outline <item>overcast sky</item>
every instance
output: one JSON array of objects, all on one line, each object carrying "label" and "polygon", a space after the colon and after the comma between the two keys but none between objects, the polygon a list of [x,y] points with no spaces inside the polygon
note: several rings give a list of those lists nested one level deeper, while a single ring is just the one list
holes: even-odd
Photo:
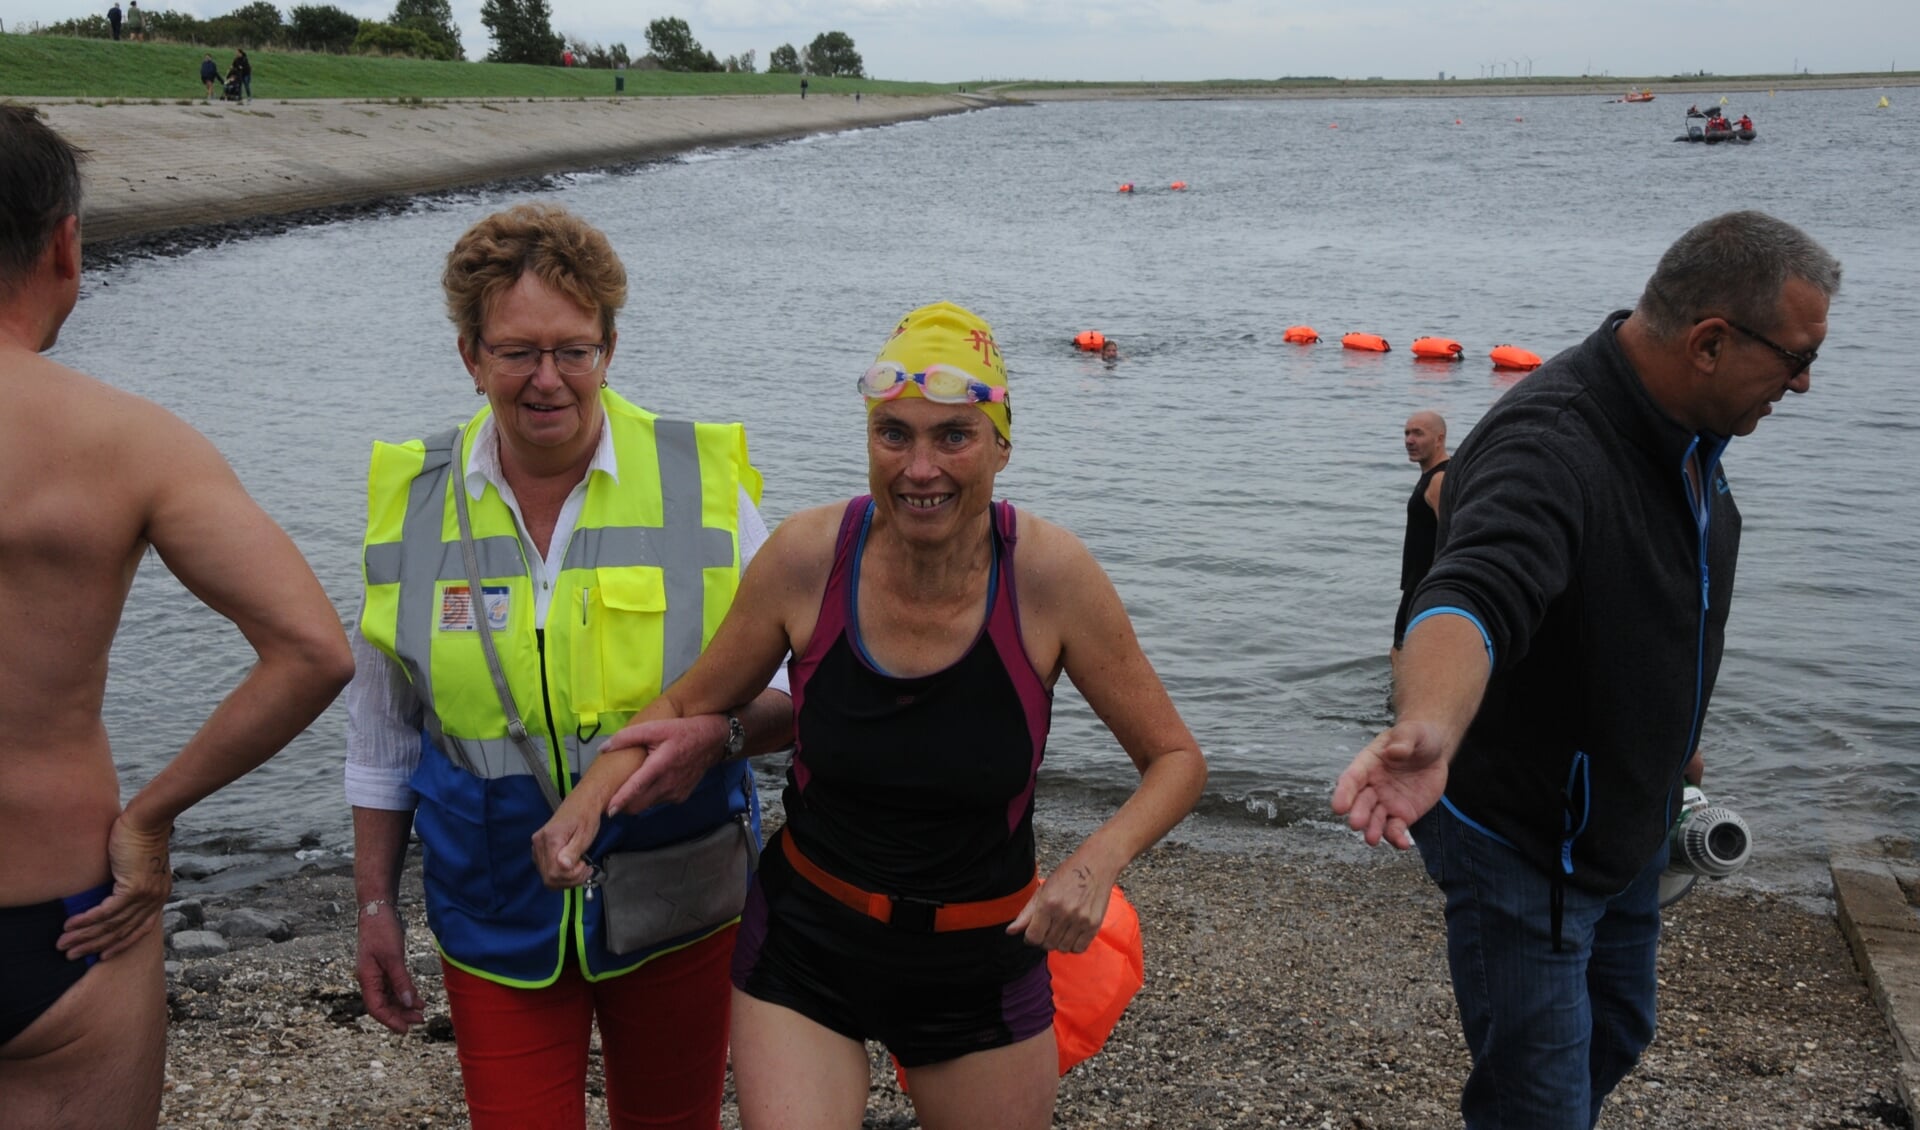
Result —
[{"label": "overcast sky", "polygon": [[[1719,74],[1782,73],[1799,67],[1821,72],[1920,70],[1920,0],[1297,0],[648,0],[551,0],[555,30],[604,44],[623,42],[637,55],[645,52],[644,26],[661,15],[685,18],[702,45],[721,57],[753,49],[763,70],[770,50],[784,42],[800,47],[824,30],[851,34],[873,78],[952,82],[1000,78],[1103,80],[1182,80],[1300,76],[1431,78],[1441,73],[1473,78],[1502,69],[1508,74],[1654,76],[1703,70]],[[113,0],[0,0],[0,20],[49,22],[105,10]],[[479,19],[481,0],[451,0],[469,58],[482,58],[491,46]],[[204,17],[229,12],[244,0],[148,0]],[[363,19],[389,15],[392,0],[331,0]]]}]

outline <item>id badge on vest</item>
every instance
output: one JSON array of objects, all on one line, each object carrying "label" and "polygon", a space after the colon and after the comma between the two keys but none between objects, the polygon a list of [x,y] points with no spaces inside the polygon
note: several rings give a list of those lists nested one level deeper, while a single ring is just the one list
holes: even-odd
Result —
[{"label": "id badge on vest", "polygon": [[[474,608],[470,586],[465,584],[449,584],[441,593],[438,623],[438,631],[477,631],[474,615]],[[482,586],[482,602],[490,630],[498,632],[505,631],[508,623],[510,606],[510,589],[506,586]]]}]

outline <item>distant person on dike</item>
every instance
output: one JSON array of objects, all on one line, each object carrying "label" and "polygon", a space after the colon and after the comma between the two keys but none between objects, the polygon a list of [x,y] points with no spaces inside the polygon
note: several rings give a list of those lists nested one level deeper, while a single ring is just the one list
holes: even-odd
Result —
[{"label": "distant person on dike", "polygon": [[[167,1012],[159,915],[170,890],[169,837],[175,820],[193,804],[267,760],[325,708],[350,676],[350,657],[337,615],[292,541],[259,509],[206,438],[158,406],[44,358],[79,294],[81,181],[74,149],[24,106],[0,110],[0,329],[0,499],[0,586],[9,601],[0,625],[0,1126],[153,1128],[160,1108]],[[259,660],[165,767],[121,805],[121,787],[102,717],[109,652],[131,582],[150,547],[194,596],[236,624]]]},{"label": "distant person on dike", "polygon": [[1496,403],[1453,457],[1442,495],[1438,558],[1416,592],[1397,683],[1397,722],[1365,747],[1340,777],[1331,804],[1370,843],[1417,844],[1444,897],[1453,988],[1473,1064],[1460,1103],[1469,1130],[1590,1130],[1607,1096],[1654,1037],[1660,879],[1682,787],[1702,774],[1699,737],[1718,672],[1742,522],[1720,462],[1731,437],[1748,435],[1788,392],[1806,393],[1841,265],[1800,229],[1757,211],[1726,213],[1693,227],[1665,252],[1634,309],[1612,312],[1585,342],[1555,357]]},{"label": "distant person on dike", "polygon": [[138,4],[138,0],[129,0],[125,15],[126,27],[131,40],[141,42],[146,41],[146,18]]},{"label": "distant person on dike", "polygon": [[[355,825],[359,981],[369,1015],[398,1033],[422,1019],[396,903],[410,830],[422,843],[426,917],[439,950],[471,1121],[476,1130],[583,1127],[591,1027],[599,1023],[606,1100],[612,1127],[715,1128],[720,1115],[728,1042],[728,968],[758,835],[755,781],[744,756],[788,744],[792,710],[780,678],[667,728],[647,765],[660,781],[643,813],[610,822],[594,859],[658,863],[662,879],[646,889],[602,892],[546,888],[529,843],[623,725],[691,664],[716,630],[766,529],[756,507],[761,485],[741,425],[660,419],[607,387],[628,275],[604,234],[559,207],[523,204],[480,220],[456,241],[441,278],[460,358],[483,405],[465,424],[424,440],[375,445],[369,473],[364,602],[354,648],[345,781]],[[617,893],[629,909],[686,907],[686,917],[661,917],[642,939],[616,949],[605,912]],[[477,578],[470,578],[460,530],[470,529]],[[730,887],[709,878],[732,866],[739,877]]]},{"label": "distant person on dike", "polygon": [[806,98],[808,89],[808,79],[803,76],[800,82],[800,95],[803,100]]},{"label": "distant person on dike", "polygon": [[253,98],[251,90],[251,81],[252,69],[250,59],[243,48],[238,48],[228,71],[238,80],[240,93],[244,101],[251,102]]},{"label": "distant person on dike", "polygon": [[1396,614],[1390,658],[1397,669],[1415,589],[1428,572],[1435,552],[1440,496],[1448,463],[1445,420],[1436,413],[1423,410],[1410,416],[1404,425],[1403,440],[1409,461],[1419,465],[1421,475],[1408,501],[1400,584],[1402,595]]},{"label": "distant person on dike", "polygon": [[206,53],[200,66],[200,77],[206,91],[206,99],[209,103],[214,100],[215,89],[222,84],[221,75],[211,53]]},{"label": "distant person on dike", "polygon": [[112,40],[117,42],[121,39],[123,20],[122,10],[116,0],[109,9],[108,16]]},{"label": "distant person on dike", "polygon": [[[761,857],[733,962],[733,1061],[742,1127],[858,1127],[868,1097],[870,1069],[864,1040],[881,1041],[902,1064],[922,1126],[1037,1130],[1052,1126],[1059,1071],[1047,951],[1083,952],[1099,930],[1119,871],[1189,812],[1205,784],[1205,760],[1139,645],[1120,597],[1085,545],[1066,530],[993,499],[995,479],[1011,457],[1008,375],[990,327],[971,312],[944,301],[908,312],[857,384],[865,404],[870,495],[799,512],[776,530],[705,655],[613,741],[534,844],[547,881],[570,889],[590,877],[582,857],[606,812],[643,810],[657,799],[655,764],[679,726],[752,695],[791,653],[795,750],[783,799],[788,823]],[[1035,783],[1050,724],[1052,688],[1064,672],[1108,725],[1142,777],[1131,798],[1038,886],[1033,828]]]}]

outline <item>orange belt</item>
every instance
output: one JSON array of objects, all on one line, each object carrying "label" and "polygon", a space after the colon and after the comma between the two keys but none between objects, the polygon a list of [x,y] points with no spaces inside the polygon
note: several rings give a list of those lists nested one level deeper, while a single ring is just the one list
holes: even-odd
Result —
[{"label": "orange belt", "polygon": [[784,857],[801,877],[845,906],[882,923],[917,932],[946,932],[981,928],[1009,923],[1017,916],[1040,885],[1037,874],[1019,891],[992,899],[950,904],[869,892],[828,873],[803,855],[785,828],[779,834]]}]

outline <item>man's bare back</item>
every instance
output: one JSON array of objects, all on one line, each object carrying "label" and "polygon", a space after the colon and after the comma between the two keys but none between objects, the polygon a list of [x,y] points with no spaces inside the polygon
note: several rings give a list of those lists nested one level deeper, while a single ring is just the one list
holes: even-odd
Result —
[{"label": "man's bare back", "polygon": [[[24,108],[0,106],[0,222],[0,456],[0,588],[10,604],[0,623],[0,956],[0,1130],[22,1127],[148,1127],[157,1121],[166,1018],[157,914],[170,889],[168,838],[180,812],[269,758],[323,710],[351,675],[351,659],[338,616],[290,539],[255,504],[209,442],[169,412],[42,357],[77,300],[79,275],[78,179],[70,148]],[[260,660],[171,761],[123,806],[101,712],[110,649],[132,578],[149,545],[186,587],[245,634]]]}]

